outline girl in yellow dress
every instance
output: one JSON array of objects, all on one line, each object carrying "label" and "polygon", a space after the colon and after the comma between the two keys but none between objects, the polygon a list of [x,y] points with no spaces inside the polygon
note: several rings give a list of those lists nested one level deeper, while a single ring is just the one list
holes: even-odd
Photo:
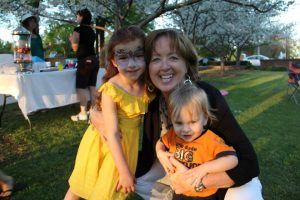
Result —
[{"label": "girl in yellow dress", "polygon": [[144,49],[144,33],[140,28],[133,26],[117,30],[112,36],[107,47],[108,59],[108,65],[106,73],[103,78],[103,83],[99,90],[99,95],[97,98],[97,107],[102,110],[103,114],[104,126],[105,133],[98,133],[93,125],[89,126],[82,139],[78,150],[74,169],[69,180],[70,187],[65,197],[65,200],[73,200],[81,198],[95,200],[112,200],[125,199],[127,194],[135,190],[134,185],[135,179],[134,174],[136,169],[139,146],[142,139],[142,132],[143,116],[147,111],[149,103],[151,99],[151,95],[144,83],[143,76],[145,70]]}]

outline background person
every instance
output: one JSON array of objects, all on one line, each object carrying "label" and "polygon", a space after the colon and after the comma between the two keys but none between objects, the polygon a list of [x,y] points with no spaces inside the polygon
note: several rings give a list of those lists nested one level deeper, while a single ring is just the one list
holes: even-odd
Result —
[{"label": "background person", "polygon": [[[197,52],[188,38],[180,32],[173,29],[160,29],[152,32],[146,37],[145,46],[146,72],[146,76],[153,89],[157,89],[157,97],[149,104],[148,111],[144,118],[144,123],[143,148],[139,153],[138,162],[136,173],[137,180],[136,187],[136,192],[145,199],[167,199],[166,194],[169,186],[156,182],[166,174],[157,160],[155,150],[155,145],[159,138],[164,134],[173,126],[168,114],[168,108],[166,102],[170,94],[179,84],[183,83],[187,76],[194,82],[196,86],[204,90],[207,95],[216,120],[208,124],[206,128],[210,129],[224,140],[226,144],[232,146],[236,151],[239,163],[236,167],[225,172],[207,174],[203,177],[202,182],[206,188],[224,188],[218,190],[217,194],[219,199],[223,199],[226,193],[225,200],[241,199],[245,200],[262,199],[261,191],[262,187],[258,178],[259,172],[259,167],[257,157],[252,145],[232,114],[224,98],[218,90],[209,84],[199,79],[198,72],[198,63]],[[197,173],[192,169],[182,171],[178,171],[170,176],[171,183],[176,193],[181,194],[190,191],[194,191],[194,187],[190,183],[185,181],[189,177],[194,176],[194,181],[197,177]],[[100,112],[93,112],[91,120],[98,130],[102,130],[102,116]]]},{"label": "background person", "polygon": [[23,27],[27,29],[31,34],[31,54],[32,56],[36,56],[44,60],[45,58],[45,51],[51,47],[51,46],[46,47],[48,48],[43,48],[43,44],[41,36],[39,34],[39,17],[28,13],[24,15],[23,15],[21,19],[21,23]]},{"label": "background person", "polygon": [[[77,21],[80,25],[74,29],[73,33],[69,39],[71,43],[73,51],[75,51],[78,62],[77,61],[76,82],[76,89],[77,93],[80,103],[80,112],[76,115],[71,116],[71,121],[87,120],[88,118],[87,106],[89,97],[91,102],[91,106],[95,106],[95,96],[96,90],[95,88],[97,79],[97,75],[99,67],[98,60],[95,53],[94,44],[96,37],[94,30],[90,27],[91,23],[92,16],[89,10],[85,8],[77,11],[76,18],[77,16]],[[87,88],[89,96],[87,94]]]}]

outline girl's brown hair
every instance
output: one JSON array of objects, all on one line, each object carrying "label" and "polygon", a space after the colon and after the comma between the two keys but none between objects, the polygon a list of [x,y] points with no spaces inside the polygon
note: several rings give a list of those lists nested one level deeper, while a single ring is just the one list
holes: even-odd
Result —
[{"label": "girl's brown hair", "polygon": [[[112,60],[114,60],[115,52],[115,47],[118,45],[122,43],[126,43],[139,39],[144,45],[145,35],[144,31],[140,28],[136,26],[129,26],[120,29],[114,32],[109,41],[107,45],[106,52],[107,56],[106,57],[106,61],[107,65],[106,68],[106,72],[103,77],[102,80],[103,83],[107,82],[108,80],[114,76],[119,73],[117,68],[113,65]],[[98,93],[96,99],[96,106],[98,110],[101,110],[101,93]]]}]

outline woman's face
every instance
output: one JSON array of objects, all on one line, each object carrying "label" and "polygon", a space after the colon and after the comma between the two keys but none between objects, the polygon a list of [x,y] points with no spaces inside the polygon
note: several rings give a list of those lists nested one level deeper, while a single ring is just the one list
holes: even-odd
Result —
[{"label": "woman's face", "polygon": [[33,18],[29,18],[28,21],[28,29],[32,31],[34,29],[38,27],[38,23],[37,23],[36,19]]},{"label": "woman's face", "polygon": [[164,96],[168,96],[173,89],[180,83],[184,80],[187,71],[187,67],[184,59],[174,50],[170,48],[170,42],[169,38],[165,36],[161,36],[156,40],[150,61],[149,66],[149,75],[151,80],[155,87],[161,91]]},{"label": "woman's face", "polygon": [[76,19],[77,23],[81,23],[81,22],[83,18],[81,15],[77,14],[76,17]]}]

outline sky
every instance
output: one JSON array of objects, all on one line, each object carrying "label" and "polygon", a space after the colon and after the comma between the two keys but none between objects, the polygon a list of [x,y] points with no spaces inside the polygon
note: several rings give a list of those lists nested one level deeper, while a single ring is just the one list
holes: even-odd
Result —
[{"label": "sky", "polygon": [[[295,0],[295,4],[291,7],[289,8],[287,12],[283,13],[279,18],[279,21],[283,23],[294,23],[295,25],[295,37],[296,39],[300,39],[300,0]],[[8,28],[2,23],[1,22],[0,29],[0,39],[6,41],[12,41],[12,34],[11,36],[12,31],[17,27],[12,28]],[[43,28],[41,25],[41,29],[40,32],[43,33]]]},{"label": "sky", "polygon": [[283,14],[279,17],[280,22],[287,23],[294,23],[295,25],[295,38],[300,39],[300,0],[295,0],[295,1],[294,5],[289,7],[288,11]]}]

